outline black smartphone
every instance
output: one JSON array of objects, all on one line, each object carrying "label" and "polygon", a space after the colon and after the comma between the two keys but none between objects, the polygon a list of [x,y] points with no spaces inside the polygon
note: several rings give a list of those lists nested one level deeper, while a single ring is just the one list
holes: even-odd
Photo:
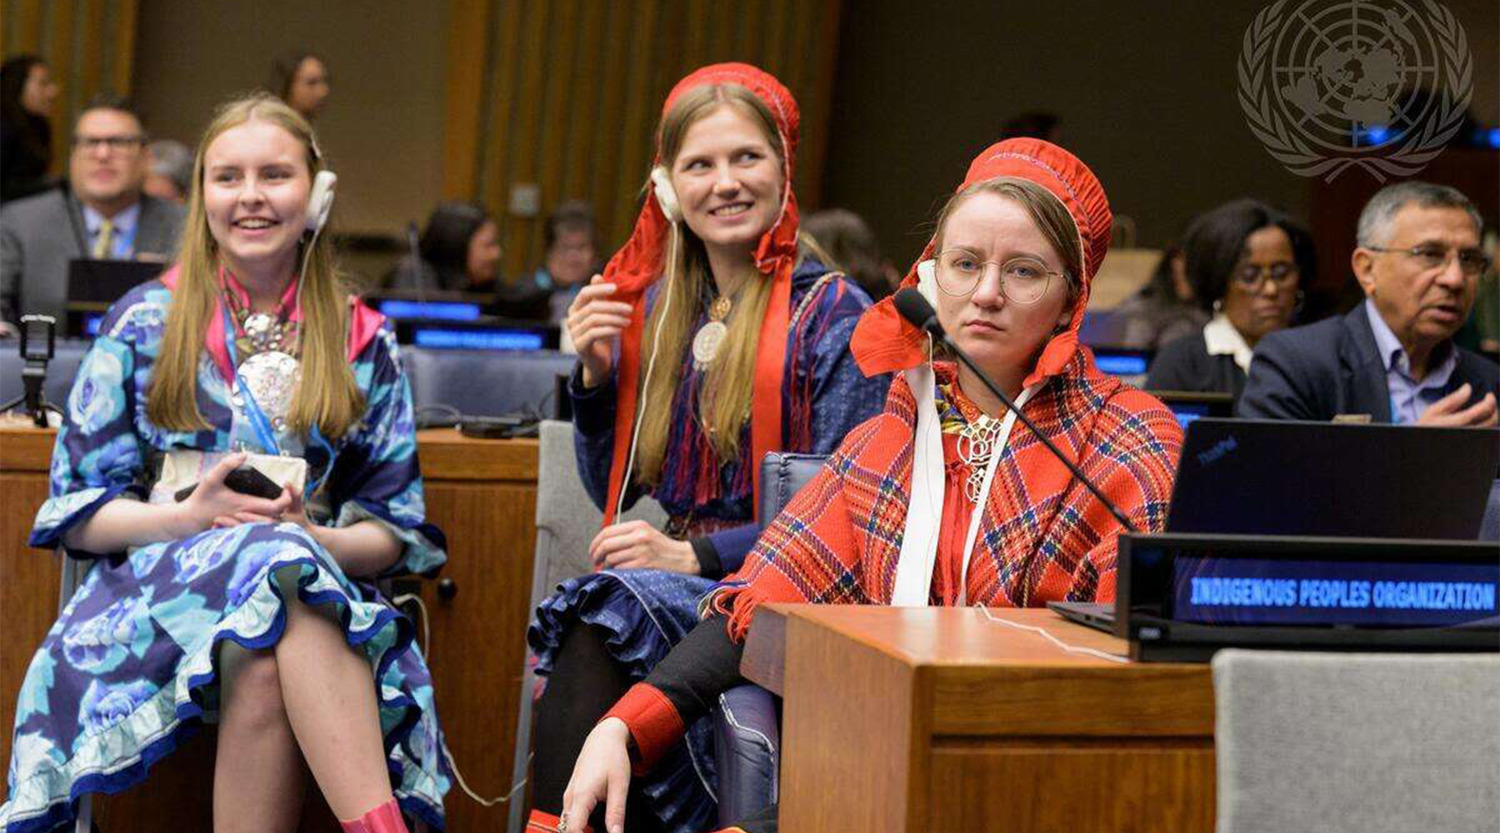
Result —
[{"label": "black smartphone", "polygon": [[[283,489],[263,473],[249,466],[244,466],[230,472],[225,479],[225,485],[232,490],[241,494],[273,500],[280,496]],[[188,498],[199,484],[194,484],[180,490],[174,494],[175,501],[180,502]]]}]

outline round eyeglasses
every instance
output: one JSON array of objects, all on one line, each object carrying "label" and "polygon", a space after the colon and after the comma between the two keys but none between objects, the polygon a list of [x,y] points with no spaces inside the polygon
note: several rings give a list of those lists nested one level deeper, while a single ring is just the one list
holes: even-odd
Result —
[{"label": "round eyeglasses", "polygon": [[990,265],[998,266],[1001,292],[1007,300],[1020,305],[1034,304],[1042,298],[1054,276],[1065,278],[1065,273],[1051,269],[1044,263],[1034,258],[1021,256],[1004,261],[984,261],[969,249],[947,249],[936,254],[936,280],[939,290],[950,296],[960,297],[972,294]]},{"label": "round eyeglasses", "polygon": [[1268,279],[1273,285],[1273,289],[1281,289],[1297,282],[1299,275],[1299,268],[1295,263],[1279,262],[1266,266],[1250,263],[1239,265],[1233,271],[1234,280],[1239,286],[1252,293],[1259,292]]}]

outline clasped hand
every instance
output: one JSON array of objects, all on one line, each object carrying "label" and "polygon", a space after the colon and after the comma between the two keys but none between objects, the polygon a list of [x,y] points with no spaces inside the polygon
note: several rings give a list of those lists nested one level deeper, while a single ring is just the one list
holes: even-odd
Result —
[{"label": "clasped hand", "polygon": [[600,531],[590,544],[589,554],[596,569],[650,568],[695,575],[699,573],[701,566],[689,542],[672,539],[643,520],[634,520],[611,525]]}]

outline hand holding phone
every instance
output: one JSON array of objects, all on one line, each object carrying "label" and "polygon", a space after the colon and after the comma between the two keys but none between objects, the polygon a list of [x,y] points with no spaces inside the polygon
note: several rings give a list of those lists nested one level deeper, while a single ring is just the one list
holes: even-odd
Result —
[{"label": "hand holding phone", "polygon": [[216,526],[233,526],[239,523],[279,521],[292,505],[293,499],[290,493],[278,486],[261,472],[245,466],[248,456],[242,452],[226,456],[211,468],[200,482],[173,495],[180,500],[181,511],[196,529],[201,530]]},{"label": "hand holding phone", "polygon": [[[273,500],[281,495],[282,489],[268,477],[258,470],[248,466],[242,466],[227,473],[223,482],[226,487],[239,494]],[[194,484],[178,491],[173,497],[180,503],[190,497],[199,484]]]}]

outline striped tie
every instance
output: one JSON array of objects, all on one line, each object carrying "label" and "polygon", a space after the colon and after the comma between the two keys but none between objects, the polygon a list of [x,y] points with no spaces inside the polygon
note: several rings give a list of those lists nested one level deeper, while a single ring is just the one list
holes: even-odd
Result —
[{"label": "striped tie", "polygon": [[112,254],[114,225],[109,219],[103,219],[98,230],[92,253],[93,259],[109,259]]}]

